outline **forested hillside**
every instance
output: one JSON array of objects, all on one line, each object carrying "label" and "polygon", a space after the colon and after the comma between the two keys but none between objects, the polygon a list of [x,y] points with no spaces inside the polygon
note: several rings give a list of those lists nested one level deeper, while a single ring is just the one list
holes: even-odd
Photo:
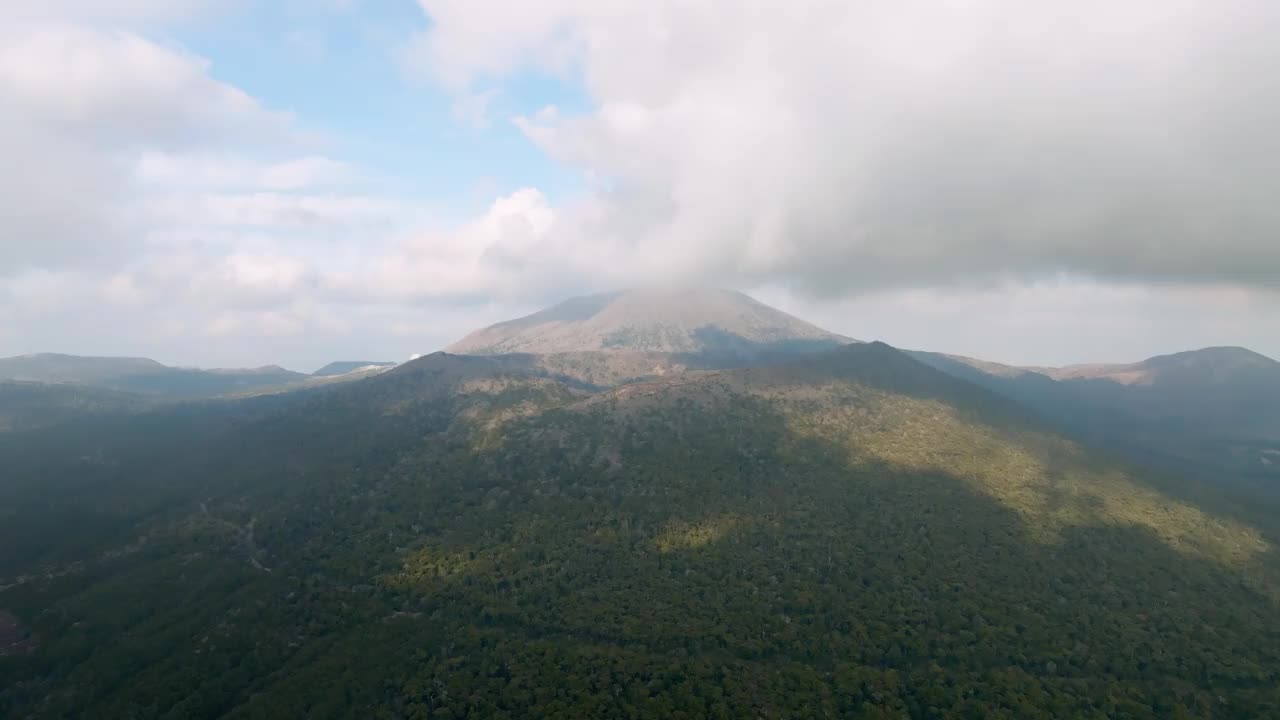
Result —
[{"label": "forested hillside", "polygon": [[35,429],[55,425],[78,417],[124,413],[141,410],[152,405],[146,398],[126,393],[82,386],[6,381],[0,379],[0,432]]},{"label": "forested hillside", "polygon": [[912,352],[913,358],[1013,399],[1079,440],[1124,454],[1135,461],[1202,479],[1227,494],[1260,493],[1269,513],[1280,511],[1275,499],[1280,497],[1280,363],[1242,348],[1207,348],[1125,365],[1098,365],[1029,369],[928,352]]},{"label": "forested hillside", "polygon": [[105,425],[88,418],[50,431],[1,435],[0,609],[21,621],[36,647],[0,659],[0,714],[5,717],[698,718],[1050,718],[1272,717],[1280,713],[1280,573],[1275,526],[1242,520],[1225,507],[1192,503],[1199,489],[1177,478],[1149,475],[1062,439],[1027,409],[877,343],[849,347],[779,366],[670,376],[606,389],[526,361],[432,355],[363,381],[283,395],[172,408]]}]

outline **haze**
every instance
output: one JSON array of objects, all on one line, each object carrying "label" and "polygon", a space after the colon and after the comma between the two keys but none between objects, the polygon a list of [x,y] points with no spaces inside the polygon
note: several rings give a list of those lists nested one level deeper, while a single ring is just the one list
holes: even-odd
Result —
[{"label": "haze", "polygon": [[663,282],[735,288],[839,334],[1023,364],[1122,361],[1204,346],[1239,345],[1280,357],[1280,209],[1275,202],[1280,120],[1280,5],[1261,1],[1011,2],[693,2],[295,1],[12,1],[0,9],[0,146],[12,169],[0,178],[0,356],[42,351],[152,357],[169,364],[316,368],[336,358],[402,359],[440,348],[474,329],[579,294]]}]

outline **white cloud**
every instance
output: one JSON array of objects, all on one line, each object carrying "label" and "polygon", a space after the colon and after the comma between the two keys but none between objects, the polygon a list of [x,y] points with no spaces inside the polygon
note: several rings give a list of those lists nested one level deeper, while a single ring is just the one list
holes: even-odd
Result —
[{"label": "white cloud", "polygon": [[24,315],[38,316],[61,312],[75,306],[76,302],[82,300],[80,278],[76,275],[37,269],[24,272],[10,278],[3,288],[7,297],[6,303]]},{"label": "white cloud", "polygon": [[276,161],[265,161],[251,158],[212,154],[201,151],[173,152],[149,150],[142,152],[137,162],[136,173],[141,182],[165,189],[188,188],[247,190],[257,189],[272,190],[294,190],[347,183],[355,179],[354,169],[349,165],[324,156],[312,155]]},{"label": "white cloud", "polygon": [[[322,284],[328,291],[353,301],[403,302],[450,301],[472,301],[488,298],[520,299],[535,296],[555,296],[566,291],[585,271],[600,273],[607,258],[577,244],[578,236],[561,233],[561,212],[550,206],[542,192],[527,188],[495,200],[483,215],[456,228],[413,231],[387,251],[369,254],[359,263],[344,266],[326,274]],[[625,277],[629,270],[616,274]]]},{"label": "white cloud", "polygon": [[206,333],[211,336],[216,337],[221,337],[231,335],[239,332],[242,327],[242,321],[236,314],[228,312],[221,312],[206,325]]},{"label": "white cloud", "polygon": [[[266,163],[239,159],[244,155],[298,144],[290,116],[269,110],[237,88],[208,77],[206,60],[128,32],[67,25],[43,25],[0,30],[0,152],[16,171],[0,175],[0,223],[5,229],[0,257],[0,277],[26,270],[120,264],[143,250],[157,212],[145,187],[147,181],[192,171],[214,185],[229,181],[236,172],[255,187],[300,188],[312,182],[337,179],[345,169],[338,163],[313,154]],[[315,200],[299,200],[294,215],[320,212],[309,207]],[[201,157],[224,158],[225,167],[199,163]],[[262,206],[273,201],[260,198],[249,202]]]},{"label": "white cloud", "polygon": [[23,31],[6,31],[0,37],[0,96],[30,122],[101,142],[154,144],[166,147],[222,139],[277,142],[287,139],[292,119],[287,114],[269,111],[240,89],[209,77],[208,61],[177,48],[163,46],[133,33],[57,24]]},{"label": "white cloud", "polygon": [[1056,365],[1086,362],[1132,362],[1157,354],[1214,346],[1239,344],[1280,358],[1280,293],[1251,291],[1227,285],[1154,286],[1136,283],[1100,284],[1080,277],[1065,276],[1031,283],[999,283],[982,287],[888,290],[831,301],[800,297],[779,289],[762,289],[756,297],[831,329],[867,340],[880,339],[900,347],[958,353],[1011,364],[1030,365]]},{"label": "white cloud", "polygon": [[123,0],[10,0],[0,5],[0,20],[8,24],[70,20],[81,22],[128,22],[169,21],[189,18],[211,8],[239,4],[240,0]]},{"label": "white cloud", "polygon": [[169,195],[155,199],[152,204],[155,217],[170,224],[199,227],[222,226],[258,227],[288,229],[360,222],[381,222],[394,206],[381,198],[357,195],[258,192],[254,193],[205,193]]},{"label": "white cloud", "polygon": [[238,88],[210,77],[208,59],[124,28],[130,23],[179,18],[178,2],[171,18],[150,15],[144,5],[104,4],[77,15],[72,3],[52,2],[44,13],[18,17],[7,6],[0,10],[0,152],[17,172],[0,173],[0,304],[4,309],[7,347],[136,354],[157,347],[204,347],[200,340],[210,335],[281,339],[312,331],[332,335],[350,327],[347,312],[314,308],[314,280],[326,254],[324,245],[356,233],[383,233],[395,208],[384,199],[352,191],[366,182],[359,169],[320,153],[316,141],[299,128],[290,114],[268,108]]},{"label": "white cloud", "polygon": [[466,88],[475,77],[501,77],[527,64],[550,71],[565,70],[571,61],[579,41],[573,22],[584,15],[607,15],[612,10],[621,9],[615,0],[603,0],[597,4],[581,0],[545,0],[541,2],[507,3],[494,2],[473,4],[465,0],[418,0],[436,28],[442,30],[424,35],[409,48],[406,59],[410,66],[429,73],[448,86],[457,89]]},{"label": "white cloud", "polygon": [[101,288],[102,297],[109,303],[126,306],[137,305],[144,301],[144,295],[134,276],[126,273],[117,273],[106,279]]},{"label": "white cloud", "polygon": [[289,300],[299,293],[307,279],[309,268],[301,258],[278,255],[253,254],[238,252],[219,259],[211,270],[196,277],[191,291],[214,301],[216,305],[223,306],[247,303],[273,305]]},{"label": "white cloud", "polygon": [[928,2],[921,0],[770,2],[551,0],[512,7],[498,0],[420,0],[432,23],[410,52],[410,62],[461,94],[539,68],[582,78],[595,106],[580,117],[549,113],[522,124],[551,155],[599,180],[589,213],[578,219],[562,213],[559,232],[578,236],[580,245],[613,243],[616,257],[651,255],[670,260],[639,267],[742,284],[779,280],[819,295],[1072,272],[1121,281],[1233,283],[1273,287],[1280,279],[1280,207],[1272,199],[1280,142],[1270,129],[1280,118],[1280,48],[1270,37],[1280,21],[1280,6],[1259,0],[1146,0],[1121,6],[1099,0]]},{"label": "white cloud", "polygon": [[308,326],[305,318],[287,311],[240,311],[236,312],[222,312],[205,325],[203,331],[205,335],[216,338],[266,338],[296,336],[305,332]]}]

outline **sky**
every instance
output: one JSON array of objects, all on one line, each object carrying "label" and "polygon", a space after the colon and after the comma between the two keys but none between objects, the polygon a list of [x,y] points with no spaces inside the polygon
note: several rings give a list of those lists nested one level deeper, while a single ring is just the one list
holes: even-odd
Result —
[{"label": "sky", "polygon": [[1240,345],[1280,358],[1280,43],[1280,5],[1269,0],[1040,0],[651,0],[9,0],[0,9],[0,274],[0,356],[38,352],[146,356],[171,364],[219,367],[283,366],[308,371],[337,359],[398,360],[443,347],[471,330],[582,293],[664,282],[731,287],[849,337],[1030,365],[1126,361],[1209,345]]}]

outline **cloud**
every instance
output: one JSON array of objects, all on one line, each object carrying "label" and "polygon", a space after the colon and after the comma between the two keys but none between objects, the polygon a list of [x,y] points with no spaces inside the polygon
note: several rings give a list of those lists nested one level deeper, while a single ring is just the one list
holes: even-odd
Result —
[{"label": "cloud", "polygon": [[952,352],[1017,365],[1056,365],[1087,362],[1132,362],[1154,355],[1212,346],[1242,345],[1280,358],[1274,338],[1280,335],[1280,293],[1254,290],[1222,284],[1153,285],[1142,283],[1099,283],[1078,277],[1061,276],[1032,282],[1004,282],[985,287],[902,289],[862,294],[836,300],[815,299],[774,289],[758,293],[758,298],[828,328],[860,338],[881,339],[899,347]]},{"label": "cloud", "polygon": [[205,326],[205,334],[212,337],[244,337],[248,336],[265,337],[292,336],[302,334],[307,328],[306,319],[288,312],[274,311],[237,312],[222,312]]},{"label": "cloud", "polygon": [[322,156],[312,155],[276,161],[267,161],[251,158],[211,154],[203,151],[173,152],[148,150],[141,153],[136,166],[137,179],[143,183],[166,189],[178,188],[295,190],[348,183],[356,177],[354,169],[350,165]]},{"label": "cloud", "polygon": [[189,18],[215,6],[238,4],[241,0],[224,0],[217,2],[210,0],[41,0],[37,2],[12,1],[0,5],[0,20],[8,24],[72,20],[83,22],[132,22],[171,21]]},{"label": "cloud", "polygon": [[[171,17],[149,16],[142,4],[102,6],[76,17],[72,4],[54,2],[37,18],[35,13],[0,28],[0,152],[17,172],[0,173],[0,303],[5,345],[15,350],[48,349],[134,354],[149,348],[201,347],[209,335],[280,339],[314,331],[332,336],[360,311],[316,309],[315,284],[330,249],[362,234],[382,235],[398,209],[372,190],[364,171],[324,154],[316,138],[300,128],[291,114],[270,108],[241,89],[209,76],[210,60],[122,27],[130,23],[178,18],[178,2]],[[0,20],[16,17],[4,7]]]},{"label": "cloud", "polygon": [[0,173],[0,262],[0,276],[43,267],[83,266],[115,256],[132,242],[128,232],[132,221],[127,190],[118,180],[120,173],[115,159],[92,143],[31,124],[8,111],[0,114],[0,152],[11,171]]},{"label": "cloud", "polygon": [[388,201],[373,197],[345,194],[322,194],[257,192],[253,193],[212,193],[175,195],[156,200],[152,208],[156,217],[172,224],[202,227],[221,226],[261,227],[282,229],[327,226],[367,219],[376,223],[393,207]]},{"label": "cloud", "polygon": [[[312,154],[265,164],[243,161],[235,168],[235,156],[300,144],[289,115],[269,110],[239,89],[208,77],[208,61],[128,32],[69,25],[42,25],[0,30],[0,154],[19,172],[4,173],[0,180],[0,225],[5,229],[0,277],[28,270],[92,267],[121,262],[144,249],[156,212],[145,184],[186,171],[194,184],[201,173],[206,184],[229,184],[236,173],[254,187],[299,188],[323,178],[334,179],[344,170],[340,164]],[[222,166],[191,161],[197,151],[228,157]]]},{"label": "cloud", "polygon": [[144,301],[144,295],[134,276],[126,273],[118,273],[110,276],[102,283],[101,290],[102,298],[110,303],[121,306],[135,306]]},{"label": "cloud", "polygon": [[27,121],[98,142],[133,143],[178,146],[221,140],[277,142],[286,137],[292,121],[287,114],[269,111],[242,90],[208,77],[208,61],[179,49],[164,46],[130,32],[101,30],[80,26],[59,25],[4,33],[0,52],[0,93]]},{"label": "cloud", "polygon": [[523,189],[495,201],[482,216],[455,229],[424,229],[412,232],[383,252],[367,256],[364,262],[329,273],[322,282],[328,290],[351,301],[388,302],[471,299],[492,296],[520,296],[554,280],[546,277],[547,263],[563,268],[571,248],[550,248],[558,215],[541,192],[534,189]]},{"label": "cloud", "polygon": [[594,105],[580,116],[549,112],[522,122],[526,132],[552,156],[596,179],[582,213],[559,212],[557,234],[583,248],[608,244],[611,258],[661,258],[633,266],[641,271],[741,284],[779,282],[818,295],[1032,278],[1066,272],[1112,281],[1280,286],[1280,205],[1273,200],[1280,139],[1280,46],[1272,41],[1280,6],[1259,0],[1144,0],[1119,6],[1099,0],[928,2],[921,0],[779,3],[549,1],[511,6],[496,0],[420,0],[432,22],[409,54],[410,62],[461,95],[534,70],[583,81]]}]

